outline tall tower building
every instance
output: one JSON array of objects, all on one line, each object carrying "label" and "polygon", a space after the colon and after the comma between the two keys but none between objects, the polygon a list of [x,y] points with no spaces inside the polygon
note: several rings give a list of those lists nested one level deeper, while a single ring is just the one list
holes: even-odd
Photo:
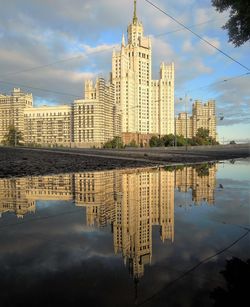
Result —
[{"label": "tall tower building", "polygon": [[121,46],[121,50],[117,52],[113,51],[112,64],[112,72],[113,82],[115,86],[115,95],[116,103],[119,105],[122,116],[122,132],[145,133],[150,133],[150,108],[151,94],[150,90],[151,82],[151,43],[150,39],[143,36],[144,31],[142,23],[138,20],[136,12],[136,1],[134,1],[134,14],[132,22],[128,27],[127,31],[128,37],[128,44],[125,43],[125,39],[123,34]]},{"label": "tall tower building", "polygon": [[122,119],[122,133],[125,134],[163,134],[174,133],[174,64],[166,65],[162,63],[160,73],[160,80],[152,81],[152,51],[150,38],[144,36],[144,29],[142,23],[138,20],[137,13],[136,1],[134,1],[134,11],[132,23],[128,26],[127,33],[127,45],[123,34],[121,48],[118,52],[114,50],[112,60],[112,81],[115,86],[115,99],[120,111]]}]

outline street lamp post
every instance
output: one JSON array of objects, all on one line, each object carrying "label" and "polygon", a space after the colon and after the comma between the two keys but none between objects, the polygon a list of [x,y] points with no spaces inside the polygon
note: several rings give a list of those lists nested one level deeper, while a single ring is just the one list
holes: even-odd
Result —
[{"label": "street lamp post", "polygon": [[174,138],[175,136],[174,143],[174,147],[178,146],[177,145],[176,131],[176,120],[175,118],[174,127]]}]

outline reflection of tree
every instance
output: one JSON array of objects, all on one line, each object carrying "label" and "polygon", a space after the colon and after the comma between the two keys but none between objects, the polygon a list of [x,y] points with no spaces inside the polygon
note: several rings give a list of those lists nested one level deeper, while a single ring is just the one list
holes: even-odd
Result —
[{"label": "reflection of tree", "polygon": [[182,165],[168,165],[170,166],[166,166],[165,165],[164,170],[168,172],[172,172],[178,170],[182,170],[186,167],[188,166]]},{"label": "reflection of tree", "polygon": [[225,270],[221,271],[221,273],[225,279],[226,283],[226,289],[219,287],[215,288],[210,295],[214,302],[214,307],[223,306],[236,306],[243,302],[247,305],[247,300],[249,303],[249,289],[250,267],[250,258],[245,262],[238,258],[233,257],[230,261],[229,259],[226,264]]},{"label": "reflection of tree", "polygon": [[198,176],[200,177],[209,176],[209,169],[213,167],[216,164],[210,163],[203,163],[205,164],[200,164],[195,166],[196,171]]}]

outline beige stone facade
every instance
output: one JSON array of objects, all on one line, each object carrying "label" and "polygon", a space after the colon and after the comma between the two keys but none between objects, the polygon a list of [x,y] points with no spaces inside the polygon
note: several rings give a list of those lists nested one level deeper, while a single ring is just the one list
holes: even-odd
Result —
[{"label": "beige stone facade", "polygon": [[169,134],[174,133],[174,90],[175,74],[174,63],[166,64],[162,63],[160,69],[160,80],[152,80],[151,85],[151,92],[152,96],[151,99],[152,102],[151,107],[151,133],[153,133],[161,136]]},{"label": "beige stone facade", "polygon": [[72,128],[71,130],[72,116],[72,107],[68,105],[63,105],[59,106],[46,106],[30,108],[24,110],[24,126],[23,130],[24,140],[25,144],[32,145],[37,145],[53,147],[61,146],[70,147],[72,135],[71,137]]},{"label": "beige stone facade", "polygon": [[212,101],[208,101],[208,102],[203,104],[199,101],[195,101],[193,105],[192,113],[193,121],[193,135],[197,135],[196,134],[199,128],[203,128],[209,130],[209,135],[215,139],[217,138],[216,127],[216,119],[215,106],[215,102],[213,99]]},{"label": "beige stone facade", "polygon": [[160,80],[152,80],[152,52],[151,41],[148,37],[144,37],[144,31],[142,23],[138,19],[136,13],[136,0],[135,2],[133,22],[128,27],[128,39],[127,44],[123,35],[121,46],[121,50],[113,52],[112,63],[112,80],[115,86],[115,95],[116,103],[120,111],[122,119],[122,133],[132,133],[149,134],[151,133],[163,135],[171,133],[174,133],[174,63],[167,65],[163,63],[160,69]]},{"label": "beige stone facade", "polygon": [[49,106],[33,107],[32,95],[23,93],[20,89],[14,89],[12,96],[0,95],[0,143],[8,132],[11,125],[13,125],[22,133],[24,144],[31,146],[58,147],[58,146],[69,147],[102,147],[104,143],[114,138],[121,135],[120,116],[115,105],[113,84],[106,84],[103,78],[98,78],[94,86],[92,81],[86,81],[85,86],[85,95],[84,99],[75,100],[73,104],[67,105]]},{"label": "beige stone facade", "polygon": [[175,121],[176,135],[182,135],[189,138],[195,137],[199,128],[203,128],[209,130],[209,134],[212,138],[217,139],[216,124],[215,100],[213,100],[203,104],[201,101],[195,101],[192,107],[192,114],[190,117],[187,113],[183,112],[179,114]]},{"label": "beige stone facade", "polygon": [[192,117],[191,117],[185,112],[181,112],[176,119],[175,123],[176,127],[176,135],[181,135],[188,138],[192,138],[193,136],[193,124]]},{"label": "beige stone facade", "polygon": [[119,122],[119,116],[116,111],[116,107],[114,101],[114,88],[113,84],[106,84],[103,78],[99,78],[94,86],[92,81],[86,81],[85,86],[85,99],[75,100],[73,106],[73,142],[75,147],[102,147],[107,141],[112,140],[116,136],[120,136],[120,127],[117,121]]},{"label": "beige stone facade", "polygon": [[27,94],[22,92],[20,88],[14,88],[12,93],[9,95],[0,94],[0,143],[3,141],[4,137],[9,131],[10,126],[14,126],[19,131],[23,132],[25,124],[24,123],[24,110],[27,108],[31,109],[33,105],[33,99],[32,94]]}]

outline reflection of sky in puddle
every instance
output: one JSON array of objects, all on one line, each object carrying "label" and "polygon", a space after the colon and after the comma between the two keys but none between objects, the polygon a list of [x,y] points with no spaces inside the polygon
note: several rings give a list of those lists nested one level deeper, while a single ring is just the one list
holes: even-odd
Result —
[{"label": "reflection of sky in puddle", "polygon": [[136,295],[139,303],[152,296],[145,306],[189,306],[197,304],[201,306],[211,306],[212,302],[209,298],[209,293],[217,286],[224,283],[219,271],[225,266],[225,260],[235,256],[245,260],[250,257],[249,235],[243,238],[229,249],[207,261],[191,272],[183,274],[203,260],[227,247],[246,232],[241,226],[250,226],[249,196],[247,176],[250,164],[245,161],[236,161],[234,165],[229,163],[192,168],[188,167],[168,171],[153,169],[113,171],[27,178],[11,180],[0,179],[0,210],[2,214],[0,221],[0,270],[1,302],[11,301],[13,306],[22,306],[20,302],[25,302],[25,306],[47,306],[50,302],[52,306],[90,306],[125,306],[134,305]]}]

